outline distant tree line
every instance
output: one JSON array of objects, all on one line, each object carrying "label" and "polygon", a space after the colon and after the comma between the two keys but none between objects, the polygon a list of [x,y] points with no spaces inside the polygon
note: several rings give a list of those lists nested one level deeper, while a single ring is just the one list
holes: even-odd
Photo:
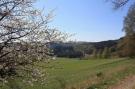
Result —
[{"label": "distant tree line", "polygon": [[69,43],[55,42],[51,43],[51,47],[55,56],[60,57],[78,58],[82,58],[88,56],[86,57],[97,58],[107,58],[112,56],[116,51],[116,47],[118,43],[119,40],[110,40],[110,41],[94,42],[90,43],[92,42],[67,42]]},{"label": "distant tree line", "polygon": [[51,43],[51,47],[53,51],[53,55],[57,56],[58,57],[65,57],[72,58],[83,57],[84,55],[82,51],[76,50],[74,46],[70,44],[60,43]]}]

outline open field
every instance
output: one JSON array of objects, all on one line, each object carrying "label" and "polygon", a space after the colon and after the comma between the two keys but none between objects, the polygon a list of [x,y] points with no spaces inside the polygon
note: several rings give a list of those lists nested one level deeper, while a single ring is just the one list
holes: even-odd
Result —
[{"label": "open field", "polygon": [[31,88],[25,86],[25,88],[23,89],[107,89],[111,86],[114,86],[123,79],[128,76],[131,76],[135,74],[135,60],[131,59],[105,59],[97,60],[99,59],[87,60],[86,60],[68,59],[60,59],[52,61],[50,63],[46,65],[42,64],[40,64],[46,66],[44,67],[49,67],[45,70],[48,72],[48,76],[46,85],[41,87],[39,83],[38,86],[35,86]]},{"label": "open field", "polygon": [[107,87],[111,85],[114,85],[126,76],[128,76],[134,74],[135,72],[134,67],[135,69],[135,64],[134,66],[135,60],[117,59],[109,60],[111,59],[101,60],[85,60],[63,59],[59,59],[61,60],[57,60],[50,63],[49,66],[52,66],[52,68],[50,68],[47,70],[49,74],[47,87],[44,88],[47,89],[58,89],[71,88],[71,87],[74,89],[74,88],[79,89],[87,88],[90,86],[92,87],[88,89],[94,89],[94,87],[99,87],[99,89]]}]

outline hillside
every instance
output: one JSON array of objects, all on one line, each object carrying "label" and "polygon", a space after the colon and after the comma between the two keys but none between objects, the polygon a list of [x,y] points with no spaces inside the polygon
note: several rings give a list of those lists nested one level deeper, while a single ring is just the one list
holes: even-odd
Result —
[{"label": "hillside", "polygon": [[97,42],[69,42],[65,43],[59,42],[55,42],[51,43],[51,47],[54,51],[54,55],[58,56],[59,57],[68,57],[73,58],[85,56],[83,55],[86,54],[91,55],[96,48],[97,51],[101,50],[101,51],[105,50],[103,49],[107,47],[107,48],[111,48],[112,53],[113,52],[116,52],[116,48],[118,43],[121,39],[117,39],[119,40],[112,40]]}]

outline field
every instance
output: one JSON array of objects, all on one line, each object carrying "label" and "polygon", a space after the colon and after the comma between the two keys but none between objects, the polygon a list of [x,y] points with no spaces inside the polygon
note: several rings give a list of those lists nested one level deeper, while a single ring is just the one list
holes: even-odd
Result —
[{"label": "field", "polygon": [[45,68],[48,74],[46,85],[42,86],[40,84],[36,85],[33,87],[32,88],[28,87],[25,86],[24,89],[107,89],[111,86],[115,85],[116,84],[126,77],[129,76],[131,76],[135,74],[135,60],[131,59],[100,59],[86,60],[70,59],[62,58],[60,59],[54,60],[47,64],[48,65],[40,64],[49,68]]},{"label": "field", "polygon": [[86,60],[68,59],[58,59],[60,60],[53,61],[48,65],[53,67],[52,68],[48,68],[48,70],[47,70],[49,74],[48,81],[47,85],[46,85],[45,89],[59,89],[70,88],[75,89],[73,88],[80,89],[78,88],[82,89],[85,88],[94,89],[95,87],[99,87],[99,89],[106,89],[104,88],[115,84],[118,82],[126,76],[128,76],[134,74],[135,72],[134,67],[135,69],[135,60],[121,59],[116,59],[94,60]]}]

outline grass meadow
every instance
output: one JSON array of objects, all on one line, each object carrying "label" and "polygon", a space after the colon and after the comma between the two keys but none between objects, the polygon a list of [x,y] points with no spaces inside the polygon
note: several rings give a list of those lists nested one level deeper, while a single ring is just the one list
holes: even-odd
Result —
[{"label": "grass meadow", "polygon": [[135,60],[131,59],[101,59],[85,60],[73,59],[63,58],[59,58],[59,59],[51,61],[49,62],[51,63],[45,64],[41,63],[40,65],[44,66],[45,67],[45,71],[47,71],[47,78],[46,83],[44,86],[40,84],[34,84],[34,86],[32,87],[24,86],[20,84],[22,87],[20,88],[27,89],[107,89],[111,86],[115,85],[125,77],[130,75],[134,75],[135,73]]}]

